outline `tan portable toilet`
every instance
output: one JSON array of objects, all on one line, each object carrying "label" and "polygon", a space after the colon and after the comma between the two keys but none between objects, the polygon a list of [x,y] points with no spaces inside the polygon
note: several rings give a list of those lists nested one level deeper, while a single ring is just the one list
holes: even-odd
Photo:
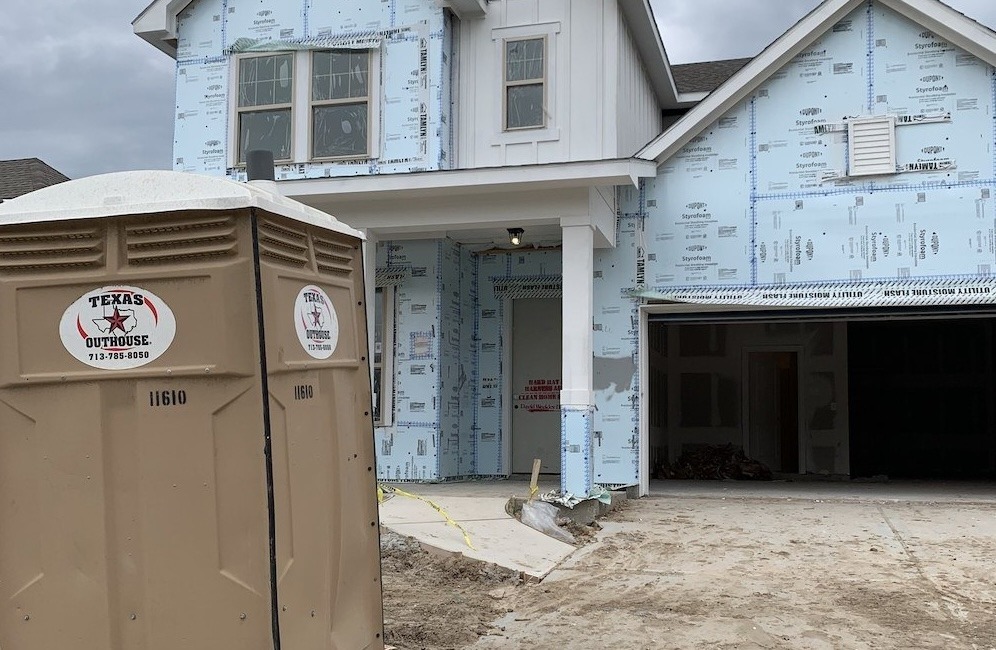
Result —
[{"label": "tan portable toilet", "polygon": [[64,183],[0,204],[0,647],[4,650],[278,650],[383,648],[378,523],[360,233],[325,214],[262,189],[226,180],[165,171],[113,173]]}]

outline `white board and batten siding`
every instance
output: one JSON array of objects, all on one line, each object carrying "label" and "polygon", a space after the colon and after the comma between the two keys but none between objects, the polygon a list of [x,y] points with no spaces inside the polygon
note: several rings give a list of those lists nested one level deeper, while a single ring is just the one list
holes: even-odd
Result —
[{"label": "white board and batten siding", "polygon": [[[659,132],[660,110],[615,0],[502,0],[490,3],[486,17],[462,21],[459,32],[459,109],[457,121],[458,166],[463,168],[524,165],[614,158],[630,155]],[[546,37],[546,124],[543,128],[508,131],[503,130],[503,43],[510,38]]]},{"label": "white board and batten siding", "polygon": [[618,20],[619,41],[615,50],[618,57],[618,84],[616,92],[617,152],[618,157],[629,157],[633,155],[659,134],[662,129],[662,113],[660,104],[648,77],[629,29],[624,20]]}]

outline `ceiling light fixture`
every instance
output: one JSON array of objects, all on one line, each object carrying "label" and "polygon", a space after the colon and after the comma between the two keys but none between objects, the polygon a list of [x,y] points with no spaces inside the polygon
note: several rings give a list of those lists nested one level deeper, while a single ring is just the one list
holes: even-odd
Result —
[{"label": "ceiling light fixture", "polygon": [[509,239],[511,244],[514,246],[519,246],[522,240],[522,236],[524,233],[524,229],[520,228],[508,228]]}]

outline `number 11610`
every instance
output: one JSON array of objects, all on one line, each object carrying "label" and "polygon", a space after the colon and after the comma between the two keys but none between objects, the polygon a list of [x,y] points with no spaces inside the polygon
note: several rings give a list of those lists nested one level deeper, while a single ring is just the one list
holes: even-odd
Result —
[{"label": "number 11610", "polygon": [[149,403],[150,407],[162,407],[181,406],[187,404],[187,395],[185,390],[182,389],[178,390],[157,390],[149,392]]}]

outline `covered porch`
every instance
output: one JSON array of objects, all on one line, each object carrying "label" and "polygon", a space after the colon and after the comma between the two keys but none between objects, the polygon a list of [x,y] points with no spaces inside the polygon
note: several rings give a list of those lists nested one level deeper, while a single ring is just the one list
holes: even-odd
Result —
[{"label": "covered porch", "polygon": [[431,482],[473,477],[505,477],[530,470],[534,456],[542,459],[544,475],[557,478],[563,491],[587,495],[593,484],[593,281],[595,251],[616,246],[617,186],[633,186],[656,170],[644,161],[622,160],[513,168],[406,174],[372,182],[366,178],[279,182],[282,193],[330,213],[366,233],[366,289],[375,403],[378,478],[392,481]]}]

